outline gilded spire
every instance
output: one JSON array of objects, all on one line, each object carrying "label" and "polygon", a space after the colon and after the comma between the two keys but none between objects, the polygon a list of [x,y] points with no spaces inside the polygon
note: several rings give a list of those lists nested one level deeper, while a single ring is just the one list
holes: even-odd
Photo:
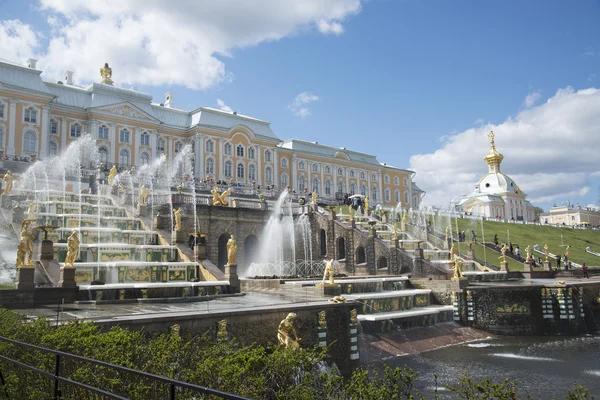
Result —
[{"label": "gilded spire", "polygon": [[504,158],[503,155],[498,152],[495,148],[495,140],[494,142],[495,135],[493,131],[490,131],[487,136],[488,136],[490,144],[490,149],[484,158],[484,159],[488,165],[490,173],[496,172],[500,172],[500,164]]},{"label": "gilded spire", "polygon": [[112,75],[112,69],[110,68],[108,63],[105,63],[103,68],[100,68],[100,72],[102,79],[100,83],[104,84],[111,85],[113,84],[113,80],[111,79]]}]

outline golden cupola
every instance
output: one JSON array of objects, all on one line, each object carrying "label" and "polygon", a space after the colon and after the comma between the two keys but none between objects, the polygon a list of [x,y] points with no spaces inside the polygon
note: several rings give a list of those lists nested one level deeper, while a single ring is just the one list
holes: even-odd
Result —
[{"label": "golden cupola", "polygon": [[485,155],[484,160],[488,165],[490,173],[496,173],[500,172],[500,164],[503,160],[504,156],[498,152],[495,148],[494,137],[494,132],[490,130],[488,136],[490,143],[490,148],[489,152]]}]

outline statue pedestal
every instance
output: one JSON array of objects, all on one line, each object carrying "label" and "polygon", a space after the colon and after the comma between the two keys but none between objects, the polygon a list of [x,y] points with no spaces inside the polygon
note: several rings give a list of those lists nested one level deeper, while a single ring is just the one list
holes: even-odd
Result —
[{"label": "statue pedestal", "polygon": [[264,211],[268,210],[268,205],[266,201],[261,201],[260,204],[260,209]]},{"label": "statue pedestal", "polygon": [[15,288],[18,289],[25,290],[30,289],[34,289],[35,285],[34,284],[34,280],[35,266],[24,266],[17,268],[17,273],[15,283]]},{"label": "statue pedestal", "polygon": [[52,240],[45,239],[41,241],[39,245],[39,249],[38,253],[41,260],[52,260],[54,256],[53,249],[53,244]]},{"label": "statue pedestal", "polygon": [[187,238],[185,233],[181,230],[177,231],[173,231],[172,234],[172,242],[177,243],[185,243]]},{"label": "statue pedestal", "polygon": [[505,262],[504,261],[500,262],[500,270],[503,271],[509,272],[508,263],[509,262]]},{"label": "statue pedestal", "polygon": [[423,257],[423,249],[419,248],[418,248],[414,250],[414,255],[415,259],[422,259]]},{"label": "statue pedestal", "polygon": [[202,261],[206,259],[206,246],[204,245],[196,245],[194,248],[194,254],[197,261]]},{"label": "statue pedestal", "polygon": [[141,204],[143,205],[138,205],[137,210],[138,216],[142,216],[143,217],[147,216],[148,210],[148,206],[145,204]]},{"label": "statue pedestal", "polygon": [[551,262],[549,261],[545,261],[544,260],[543,265],[544,270],[550,271],[552,270],[551,266]]},{"label": "statue pedestal", "polygon": [[462,289],[466,288],[469,284],[468,278],[464,277],[457,278],[452,276],[451,281],[456,282],[458,283],[458,287],[461,289]]},{"label": "statue pedestal", "polygon": [[60,278],[58,283],[58,287],[76,287],[77,285],[75,281],[75,274],[76,268],[72,267],[61,267],[60,270]]},{"label": "statue pedestal", "polygon": [[224,269],[225,267],[224,279],[229,281],[230,285],[230,293],[240,293],[240,285],[239,278],[237,274],[237,264],[225,264]]},{"label": "statue pedestal", "polygon": [[523,272],[529,273],[530,271],[531,273],[531,264],[527,262],[526,262],[522,265],[524,265]]},{"label": "statue pedestal", "polygon": [[475,258],[475,254],[474,250],[470,249],[467,252],[467,257],[471,259],[474,259]]},{"label": "statue pedestal", "polygon": [[340,296],[341,294],[341,285],[337,284],[325,283],[320,283],[315,285],[318,290],[319,290],[321,295],[323,296],[330,297]]},{"label": "statue pedestal", "polygon": [[155,229],[163,229],[167,228],[167,218],[161,215],[158,215],[154,217],[154,225]]}]

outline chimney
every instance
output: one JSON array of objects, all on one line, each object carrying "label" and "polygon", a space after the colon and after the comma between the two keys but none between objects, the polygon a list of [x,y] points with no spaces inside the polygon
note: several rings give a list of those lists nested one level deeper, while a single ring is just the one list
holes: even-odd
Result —
[{"label": "chimney", "polygon": [[173,93],[171,92],[167,92],[165,95],[165,107],[169,107],[172,108],[174,103],[173,102]]},{"label": "chimney", "polygon": [[68,84],[72,85],[73,83],[73,71],[66,71],[64,81]]},{"label": "chimney", "polygon": [[37,61],[36,59],[31,58],[27,60],[27,64],[28,68],[35,69],[36,69],[36,65]]}]

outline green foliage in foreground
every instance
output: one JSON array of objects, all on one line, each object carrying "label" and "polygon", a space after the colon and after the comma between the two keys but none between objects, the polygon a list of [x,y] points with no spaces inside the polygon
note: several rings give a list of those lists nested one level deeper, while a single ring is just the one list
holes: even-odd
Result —
[{"label": "green foliage in foreground", "polygon": [[[260,399],[366,399],[425,399],[413,386],[418,374],[407,367],[393,369],[385,364],[381,369],[357,369],[348,380],[334,373],[319,373],[318,363],[326,358],[324,349],[306,349],[294,352],[277,347],[243,346],[236,342],[216,342],[207,340],[206,336],[189,336],[181,338],[167,335],[148,336],[143,333],[115,327],[108,331],[102,331],[92,324],[75,322],[55,327],[42,318],[28,323],[18,314],[0,309],[0,335],[12,339],[120,365],[248,397]],[[61,376],[133,399],[168,399],[167,385],[140,378],[135,375],[67,358],[61,365]],[[1,361],[0,368],[6,381],[6,390],[11,398],[26,399],[46,399],[52,397],[53,383],[50,379]],[[461,399],[517,399],[517,384],[512,382],[494,383],[488,380],[474,382],[464,375],[456,388],[448,388]],[[54,374],[55,356],[37,351],[28,351],[5,342],[0,342],[0,354]],[[103,397],[73,387],[61,385],[62,399],[98,399]],[[585,389],[577,387],[563,398],[570,400],[594,399]],[[177,398],[186,399],[208,398],[192,392],[178,391]]]}]

